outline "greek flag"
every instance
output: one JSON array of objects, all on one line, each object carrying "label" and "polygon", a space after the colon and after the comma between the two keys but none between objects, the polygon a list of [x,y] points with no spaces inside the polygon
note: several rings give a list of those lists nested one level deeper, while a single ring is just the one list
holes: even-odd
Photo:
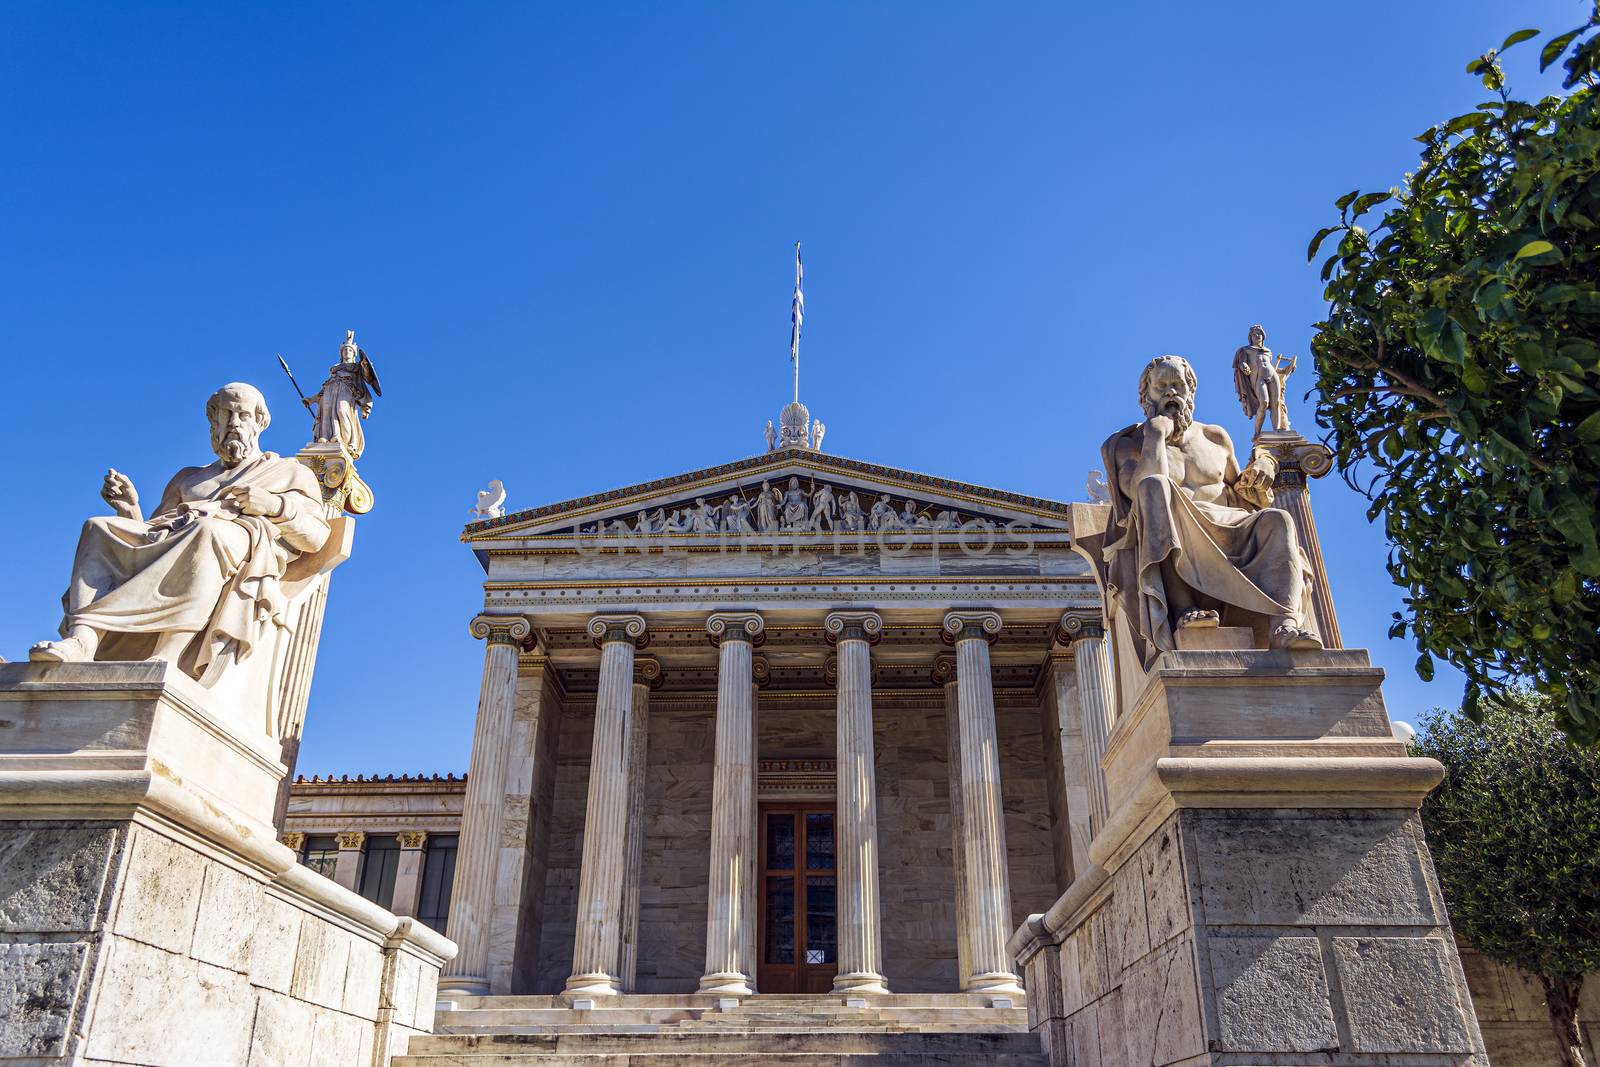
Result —
[{"label": "greek flag", "polygon": [[792,324],[791,343],[791,361],[797,363],[799,342],[804,315],[803,278],[803,267],[800,251],[800,243],[796,242],[796,273],[791,315]]}]

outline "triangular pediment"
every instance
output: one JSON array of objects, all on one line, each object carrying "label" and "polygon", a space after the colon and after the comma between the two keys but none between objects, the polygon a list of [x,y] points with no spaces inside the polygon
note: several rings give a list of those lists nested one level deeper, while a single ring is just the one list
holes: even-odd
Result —
[{"label": "triangular pediment", "polygon": [[642,533],[657,536],[789,536],[811,533],[950,532],[975,528],[1068,532],[1069,504],[1003,491],[800,448],[788,448],[714,467],[509,514],[467,525],[461,539],[480,548],[537,538],[600,537]]}]

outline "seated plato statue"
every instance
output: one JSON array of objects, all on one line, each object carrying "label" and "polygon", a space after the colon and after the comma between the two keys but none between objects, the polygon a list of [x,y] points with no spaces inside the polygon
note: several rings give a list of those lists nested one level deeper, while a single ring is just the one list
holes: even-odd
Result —
[{"label": "seated plato statue", "polygon": [[1276,465],[1270,454],[1260,452],[1241,472],[1230,437],[1222,427],[1194,422],[1195,374],[1186,359],[1163,355],[1149,362],[1140,379],[1140,402],[1147,419],[1113,434],[1103,446],[1114,517],[1105,550],[1111,594],[1127,617],[1146,669],[1160,652],[1177,648],[1176,631],[1224,624],[1253,627],[1272,648],[1321,648],[1314,626],[1310,594],[1312,574],[1289,513],[1269,506]]},{"label": "seated plato statue", "polygon": [[68,588],[60,640],[41,642],[29,651],[33,661],[157,658],[173,662],[209,687],[227,665],[245,659],[275,625],[283,625],[284,597],[278,586],[289,563],[302,553],[319,551],[331,532],[315,475],[298,461],[259,450],[258,439],[271,420],[263,395],[249,384],[232,383],[218,390],[206,403],[215,462],[177,472],[148,521],[144,517],[130,479],[112,469],[106,475],[101,494],[117,515],[90,518],[83,527]]}]

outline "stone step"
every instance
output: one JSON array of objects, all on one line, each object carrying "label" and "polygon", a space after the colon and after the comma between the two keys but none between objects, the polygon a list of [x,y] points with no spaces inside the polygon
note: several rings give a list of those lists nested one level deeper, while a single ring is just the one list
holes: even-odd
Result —
[{"label": "stone step", "polygon": [[543,1008],[491,1008],[447,1011],[436,1016],[436,1030],[458,1034],[480,1031],[508,1032],[515,1029],[541,1031],[554,1028],[631,1026],[733,1029],[773,1027],[799,1029],[888,1025],[981,1031],[1026,1030],[1027,1016],[1025,1009],[876,1007],[861,1009],[833,1008],[821,1012],[809,1006],[807,1011],[755,1011],[745,1007],[727,1012],[692,1009],[597,1009],[590,1011]]},{"label": "stone step", "polygon": [[[625,1008],[632,1009],[716,1009],[721,996],[696,994],[628,994],[619,996],[590,998],[597,1009]],[[988,1008],[992,998],[985,994],[947,993],[884,994],[861,997],[871,1006],[972,1008]],[[500,995],[441,997],[460,1010],[515,1008],[568,1009],[569,1005],[559,997],[553,996],[519,994]],[[841,994],[757,994],[741,1000],[741,1005],[759,1009],[830,1006],[844,1007],[847,998]],[[1013,998],[1013,1008],[1025,1007],[1023,998]]]},{"label": "stone step", "polygon": [[1028,1032],[979,1033],[903,1032],[835,1029],[825,1030],[700,1033],[668,1030],[652,1033],[526,1033],[447,1035],[420,1035],[412,1038],[407,1056],[507,1057],[544,1057],[560,1055],[611,1056],[671,1055],[766,1056],[781,1054],[882,1056],[888,1054],[944,1058],[948,1056],[1040,1055],[1039,1035]]},{"label": "stone step", "polygon": [[930,1067],[933,1063],[941,1067],[1050,1067],[1043,1053],[943,1053],[931,1058],[922,1052],[904,1053],[725,1053],[718,1051],[664,1053],[649,1051],[634,1051],[625,1053],[485,1054],[449,1052],[404,1055],[391,1061],[392,1067]]}]

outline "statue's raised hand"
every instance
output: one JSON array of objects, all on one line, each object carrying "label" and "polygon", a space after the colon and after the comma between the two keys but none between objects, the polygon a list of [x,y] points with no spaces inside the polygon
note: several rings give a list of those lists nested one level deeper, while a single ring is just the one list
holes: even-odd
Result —
[{"label": "statue's raised hand", "polygon": [[108,469],[102,485],[101,496],[120,517],[138,520],[141,516],[136,489],[129,478],[113,469]]}]

